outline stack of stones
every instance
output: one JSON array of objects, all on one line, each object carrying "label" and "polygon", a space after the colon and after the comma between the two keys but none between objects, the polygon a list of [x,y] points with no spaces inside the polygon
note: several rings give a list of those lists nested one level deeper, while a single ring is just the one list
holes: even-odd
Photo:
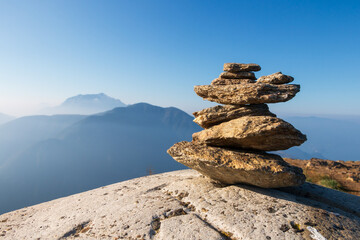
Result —
[{"label": "stack of stones", "polygon": [[222,104],[193,113],[195,117],[194,121],[206,130],[204,130],[193,134],[193,142],[178,142],[167,151],[175,160],[215,180],[225,184],[245,183],[265,188],[272,188],[301,185],[305,179],[301,169],[288,164],[278,155],[266,153],[266,151],[284,150],[294,146],[298,146],[306,141],[306,136],[296,129],[289,123],[279,118],[274,114],[270,112],[266,103],[284,102],[293,98],[300,89],[300,85],[288,84],[295,79],[279,72],[267,76],[263,76],[256,80],[254,72],[262,69],[256,64],[226,63],[224,67],[224,72],[209,85],[195,86],[195,93],[204,99]]}]

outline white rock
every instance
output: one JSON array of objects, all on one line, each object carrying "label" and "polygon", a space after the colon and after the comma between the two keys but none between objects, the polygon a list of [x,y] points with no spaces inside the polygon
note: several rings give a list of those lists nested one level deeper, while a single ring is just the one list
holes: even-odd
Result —
[{"label": "white rock", "polygon": [[208,240],[212,240],[227,239],[201,219],[198,215],[192,213],[190,214],[184,215],[167,219],[161,221],[161,227],[159,233],[155,237],[155,239],[164,239],[162,240],[171,239],[177,239],[196,240],[201,239]]},{"label": "white rock", "polygon": [[[226,239],[226,235],[232,239],[310,239],[311,232],[306,228],[308,225],[314,227],[320,235],[327,239],[360,239],[359,227],[360,223],[360,198],[355,196],[309,184],[305,184],[301,187],[294,187],[282,190],[266,189],[241,185],[223,187],[212,183],[210,179],[204,177],[193,170],[184,170],[149,176],[115,184],[0,215],[0,239],[7,239],[156,239]],[[299,226],[301,230],[293,229],[290,222],[295,226]],[[330,199],[336,195],[336,202]]]}]

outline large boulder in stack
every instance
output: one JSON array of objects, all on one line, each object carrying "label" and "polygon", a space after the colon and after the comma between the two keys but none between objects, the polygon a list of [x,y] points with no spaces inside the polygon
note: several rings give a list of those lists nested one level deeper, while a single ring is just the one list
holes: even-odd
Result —
[{"label": "large boulder in stack", "polygon": [[300,145],[306,141],[306,136],[296,129],[290,124],[279,118],[268,116],[244,116],[212,127],[193,134],[193,140],[197,142],[201,142],[212,146],[233,147],[245,149],[251,149],[268,151],[285,150],[291,147]]},{"label": "large boulder in stack", "polygon": [[233,150],[222,148],[208,146],[204,144],[199,144],[185,141],[177,143],[168,150],[168,153],[177,161],[213,179],[226,184],[231,184],[242,183],[249,184],[264,188],[274,188],[300,185],[304,182],[305,177],[302,173],[301,168],[291,166],[284,161],[280,156],[273,154],[267,154],[263,152],[254,152],[242,150]]}]

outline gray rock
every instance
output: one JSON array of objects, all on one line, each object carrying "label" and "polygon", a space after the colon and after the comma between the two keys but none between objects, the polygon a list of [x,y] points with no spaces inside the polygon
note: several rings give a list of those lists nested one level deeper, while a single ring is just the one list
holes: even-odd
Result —
[{"label": "gray rock", "polygon": [[257,81],[259,83],[277,84],[283,84],[292,82],[294,79],[294,78],[288,75],[285,75],[280,72],[275,73],[270,75],[260,77]]},{"label": "gray rock", "polygon": [[285,102],[293,98],[300,89],[300,85],[278,85],[259,83],[254,84],[250,83],[249,84],[243,83],[245,84],[229,85],[202,85],[194,87],[194,91],[201,97],[206,100],[223,104],[241,105],[246,104],[253,104],[270,103]]},{"label": "gray rock", "polygon": [[246,116],[271,116],[276,117],[276,115],[270,112],[268,106],[265,104],[256,104],[252,105],[218,105],[214,107],[207,108],[197,112],[192,113],[195,117],[194,121],[199,125],[204,128],[208,128],[212,126],[238,118]]},{"label": "gray rock", "polygon": [[[360,239],[360,198],[358,197],[307,183],[299,187],[292,187],[286,190],[266,189],[242,185],[223,186],[215,184],[209,179],[192,170],[184,170],[134,179],[59,199],[0,215],[0,238],[5,240],[24,239],[98,239],[170,239],[164,234],[173,232],[174,239],[198,239],[199,231],[202,237],[206,231],[210,239],[220,239],[228,236],[234,239],[293,239],[311,239],[308,225],[315,229],[319,234],[329,240],[343,240]],[[337,205],[333,206],[333,198],[335,194]],[[298,224],[300,230],[293,228],[294,224]],[[176,236],[175,232],[181,234]],[[317,196],[315,200],[311,198]]]},{"label": "gray rock", "polygon": [[224,72],[220,74],[219,78],[224,79],[249,79],[256,80],[255,74],[252,72],[239,72],[235,73],[229,72]]},{"label": "gray rock", "polygon": [[218,79],[214,79],[211,83],[211,85],[231,85],[236,84],[251,83],[255,83],[256,81],[252,79],[230,79],[216,78]]},{"label": "gray rock", "polygon": [[235,119],[211,127],[202,131],[193,134],[193,140],[199,142],[204,143],[211,146],[230,147],[268,151],[284,150],[294,146],[298,146],[306,141],[306,136],[303,134],[289,123],[279,118],[268,116],[246,116]]},{"label": "gray rock", "polygon": [[206,146],[205,144],[199,144],[192,142],[184,142],[177,143],[170,148],[168,152],[175,160],[211,178],[224,184],[230,184],[243,183],[265,188],[275,188],[302,185],[305,179],[301,168],[291,166],[284,161],[280,156],[273,154],[267,154],[263,152],[252,152],[241,150],[233,150],[215,147]]}]

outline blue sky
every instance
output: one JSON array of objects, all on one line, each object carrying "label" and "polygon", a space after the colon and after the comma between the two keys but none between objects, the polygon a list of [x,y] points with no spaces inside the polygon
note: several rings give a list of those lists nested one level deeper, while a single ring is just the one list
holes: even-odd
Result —
[{"label": "blue sky", "polygon": [[52,105],[61,103],[65,98],[79,94],[103,92],[126,103],[147,102],[161,106],[174,106],[189,112],[214,105],[204,101],[194,93],[193,86],[208,84],[222,72],[222,65],[226,62],[253,62],[262,65],[262,71],[256,73],[258,77],[280,71],[295,77],[294,83],[301,84],[301,91],[292,101],[269,106],[276,113],[285,113],[294,115],[337,114],[360,115],[359,79],[360,69],[360,1],[292,1],[267,0],[259,1],[199,1],[187,0],[169,1],[145,0],[114,1],[68,0],[59,1],[35,0],[0,0],[0,112],[15,115],[29,114],[48,104]]}]

